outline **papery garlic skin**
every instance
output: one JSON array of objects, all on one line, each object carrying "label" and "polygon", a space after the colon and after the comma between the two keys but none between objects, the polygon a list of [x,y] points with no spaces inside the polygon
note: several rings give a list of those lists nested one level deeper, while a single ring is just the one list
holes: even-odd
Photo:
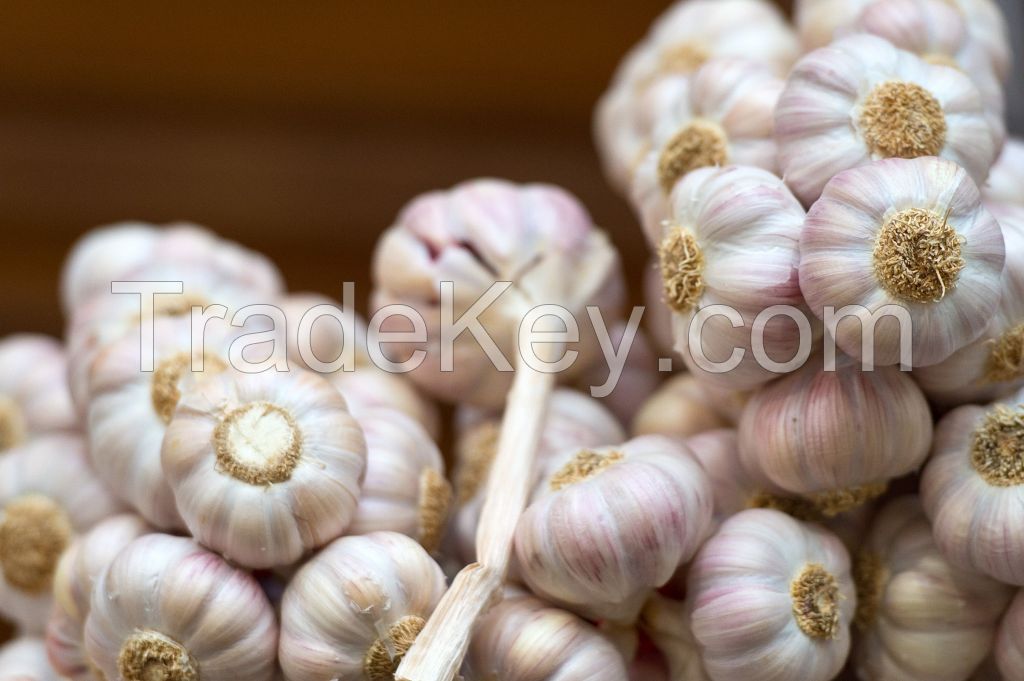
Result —
[{"label": "papery garlic skin", "polygon": [[[866,344],[874,365],[890,365],[907,360],[915,367],[936,364],[981,336],[998,306],[1006,249],[1000,226],[982,204],[977,187],[964,170],[952,162],[935,158],[887,159],[841,173],[829,182],[820,198],[809,211],[800,244],[800,284],[812,313],[824,319],[827,306],[839,311],[852,305],[852,315],[840,318],[833,334],[839,348],[852,357],[863,358]],[[909,335],[911,358],[902,357],[904,335]],[[909,328],[903,330],[897,310],[911,321]]]},{"label": "papery garlic skin", "polygon": [[366,445],[360,426],[349,413],[344,399],[325,379],[311,372],[297,370],[256,374],[224,373],[197,384],[193,390],[183,395],[165,436],[161,456],[163,468],[184,522],[198,542],[247,567],[282,567],[298,560],[305,552],[323,545],[342,534],[354,517],[366,466]]},{"label": "papery garlic skin", "polygon": [[916,496],[904,496],[889,502],[877,515],[865,542],[854,557],[854,575],[857,582],[859,604],[856,623],[861,634],[851,656],[860,678],[869,681],[965,681],[990,652],[999,618],[1012,595],[1010,588],[973,571],[956,568],[944,559],[934,541],[930,524]]},{"label": "papery garlic skin", "polygon": [[634,622],[650,592],[668,582],[678,567],[690,559],[710,530],[713,501],[709,479],[684,444],[659,436],[638,437],[619,446],[571,450],[549,462],[532,502],[520,520],[515,537],[515,554],[524,580],[537,595],[584,616],[626,624]]},{"label": "papery garlic skin", "polygon": [[993,167],[987,182],[982,188],[983,197],[986,203],[1003,203],[1024,206],[1024,155],[1024,141],[1012,138],[1007,141],[999,158]]},{"label": "papery garlic skin", "polygon": [[[503,404],[515,372],[499,371],[471,333],[463,333],[455,340],[451,371],[441,370],[441,282],[452,282],[453,303],[452,320],[459,320],[496,281],[515,282],[477,318],[509,365],[517,362],[519,325],[528,310],[540,304],[559,304],[578,320],[586,318],[585,306],[598,306],[607,317],[621,306],[624,289],[618,256],[605,234],[597,230],[583,206],[566,191],[548,185],[517,185],[505,181],[484,179],[466,182],[450,190],[427,193],[413,200],[379,241],[374,258],[375,310],[391,304],[408,304],[417,310],[426,321],[426,343],[391,343],[393,357],[405,360],[416,350],[428,351],[424,361],[407,375],[416,384],[442,400],[497,408]],[[580,324],[580,342],[569,347],[580,352],[572,369],[582,371],[599,352],[597,343]],[[392,316],[382,322],[383,331],[408,331],[408,318]],[[563,379],[572,379],[572,370],[559,374]]]},{"label": "papery garlic skin", "polygon": [[55,671],[48,661],[45,647],[41,639],[28,637],[23,637],[4,644],[0,649],[0,681],[63,681],[62,677]]},{"label": "papery garlic skin", "polygon": [[170,681],[226,681],[234,679],[270,681],[274,675],[278,628],[271,605],[253,577],[188,539],[152,533],[133,541],[117,555],[95,586],[85,629],[86,653],[105,678],[126,681],[147,681],[154,678]]},{"label": "papery garlic skin", "polygon": [[839,173],[883,158],[912,158],[940,156],[963,167],[977,185],[983,184],[998,154],[999,131],[992,129],[981,93],[968,76],[948,67],[932,65],[876,36],[857,34],[807,55],[793,68],[775,111],[775,130],[782,173],[795,195],[808,207],[818,199],[827,183]]},{"label": "papery garlic skin", "polygon": [[467,663],[471,669],[470,678],[482,680],[495,678],[504,681],[626,681],[625,661],[610,641],[593,626],[575,615],[551,606],[527,593],[510,594],[482,618],[474,632],[467,657]]},{"label": "papery garlic skin", "polygon": [[327,678],[342,681],[384,681],[392,678],[402,656],[408,650],[445,591],[445,578],[440,568],[416,542],[405,536],[387,531],[356,537],[344,537],[332,543],[303,566],[288,585],[282,605],[279,655],[282,668],[290,681],[322,681]]},{"label": "papery garlic skin", "polygon": [[4,455],[0,460],[0,613],[16,622],[25,634],[39,634],[43,632],[50,613],[53,579],[59,557],[76,534],[87,531],[101,520],[122,509],[89,467],[84,443],[79,437],[61,434],[41,436]]},{"label": "papery garlic skin", "polygon": [[732,420],[719,400],[721,392],[702,383],[693,374],[681,374],[668,380],[642,404],[632,424],[631,432],[634,436],[655,434],[684,438],[701,433],[731,426]]},{"label": "papery garlic skin", "polygon": [[32,436],[46,433],[75,430],[77,426],[76,417],[71,401],[66,380],[66,358],[60,344],[50,337],[31,334],[17,334],[0,339],[0,453],[24,443]]},{"label": "papery garlic skin", "polygon": [[702,648],[703,665],[711,681],[775,681],[783,679],[826,681],[835,677],[842,668],[850,647],[850,626],[857,603],[848,554],[838,539],[816,525],[803,523],[775,510],[756,509],[745,511],[729,519],[701,549],[690,568],[689,594],[692,599],[691,630]]},{"label": "papery garlic skin", "polygon": [[994,658],[1001,677],[998,681],[1019,681],[1024,680],[1024,592],[1018,591],[1000,623],[995,645]]},{"label": "papery garlic skin", "polygon": [[371,364],[358,365],[352,372],[341,371],[325,376],[342,394],[349,406],[350,412],[358,419],[364,410],[375,410],[381,408],[397,410],[415,420],[437,441],[440,437],[442,428],[440,414],[436,404],[418,391],[412,383],[401,375],[389,373]]}]

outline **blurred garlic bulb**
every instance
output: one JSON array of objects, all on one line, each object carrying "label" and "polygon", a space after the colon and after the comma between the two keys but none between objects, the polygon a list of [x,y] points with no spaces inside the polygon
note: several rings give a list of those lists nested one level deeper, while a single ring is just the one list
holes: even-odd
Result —
[{"label": "blurred garlic bulb", "polygon": [[702,548],[690,568],[691,623],[693,634],[701,647],[705,671],[712,681],[770,681],[780,679],[800,679],[804,681],[827,681],[834,678],[844,665],[850,646],[850,627],[857,601],[848,554],[838,539],[816,525],[803,523],[775,510],[757,509],[745,511],[729,519]]},{"label": "blurred garlic bulb", "polygon": [[[983,184],[998,154],[999,132],[990,125],[981,93],[968,76],[948,67],[933,65],[873,35],[855,35],[806,55],[795,67],[780,98],[775,113],[775,130],[783,176],[798,198],[808,206],[816,201],[827,183],[839,173],[880,159],[940,156],[961,165],[978,185]],[[883,187],[876,187],[873,193],[880,194]]]},{"label": "blurred garlic bulb", "polygon": [[0,612],[17,623],[24,633],[41,634],[50,613],[53,580],[59,558],[77,533],[85,532],[104,518],[119,511],[120,507],[89,467],[84,444],[79,437],[68,435],[49,435],[36,438],[0,457]]},{"label": "blurred garlic bulb", "polygon": [[[328,365],[342,358],[348,344],[352,345],[352,354],[356,364],[366,363],[366,323],[359,315],[342,307],[337,301],[318,293],[294,293],[283,296],[276,304],[283,311],[287,322],[287,355],[290,366],[313,370],[318,368],[311,367],[308,360]],[[345,338],[346,331],[353,331],[355,338]],[[344,324],[351,324],[351,329],[344,327],[341,319],[345,319]]]},{"label": "blurred garlic bulb", "polygon": [[1018,591],[1001,621],[996,638],[994,656],[998,669],[1002,676],[998,681],[1024,681],[1024,591]]},{"label": "blurred garlic bulb", "polygon": [[54,670],[47,658],[46,650],[42,640],[37,638],[23,637],[10,642],[0,647],[0,681],[63,681],[62,677]]},{"label": "blurred garlic bulb", "polygon": [[366,465],[366,446],[362,431],[347,409],[344,399],[326,380],[310,371],[253,374],[225,373],[196,384],[193,390],[183,395],[163,440],[162,465],[184,522],[198,542],[247,567],[285,566],[342,534],[354,518]]},{"label": "blurred garlic bulb", "polygon": [[118,554],[95,585],[85,629],[86,652],[104,678],[122,681],[227,681],[231,680],[272,681],[279,630],[270,603],[252,576],[234,567],[189,539],[153,533],[135,540]]},{"label": "blurred garlic bulb", "polygon": [[878,367],[872,372],[862,371],[860,365],[844,355],[837,358],[835,371],[826,371],[820,354],[796,372],[763,388],[751,397],[739,426],[741,459],[749,470],[757,471],[783,490],[806,498],[827,516],[850,510],[882,494],[889,480],[915,471],[926,459],[933,436],[932,419],[927,402],[911,378],[894,367]]},{"label": "blurred garlic bulb", "polygon": [[[408,374],[415,383],[441,399],[497,408],[503,404],[515,372],[498,370],[471,332],[455,338],[452,371],[443,371],[441,352],[441,283],[452,282],[453,321],[461,318],[496,281],[514,282],[477,319],[511,366],[518,355],[518,327],[528,309],[543,304],[558,304],[579,320],[586,319],[585,305],[598,306],[606,317],[619,309],[625,291],[617,254],[605,235],[596,229],[582,205],[566,191],[547,185],[519,185],[497,180],[474,180],[445,191],[428,193],[412,201],[380,240],[374,257],[375,286],[373,305],[376,309],[392,304],[409,304],[423,316],[427,330],[425,343],[391,343],[393,355],[405,359],[416,349],[429,351],[423,362]],[[580,352],[574,365],[576,371],[584,369],[598,352],[597,341],[587,335],[587,324],[580,324],[580,342],[568,346]],[[395,316],[384,321],[383,331],[408,331],[409,319]]]},{"label": "blurred garlic bulb", "polygon": [[1024,140],[1010,138],[1007,142],[999,158],[993,167],[986,185],[982,187],[983,197],[987,203],[1001,203],[1019,205],[1024,205],[1024,155]]},{"label": "blurred garlic bulb", "polygon": [[0,340],[0,453],[24,443],[31,436],[57,431],[69,431],[76,429],[76,418],[68,390],[66,376],[66,361],[63,350],[55,340],[43,335],[17,334]]},{"label": "blurred garlic bulb", "polygon": [[988,320],[988,326],[983,335],[959,350],[941,363],[914,370],[913,377],[933,402],[943,406],[956,406],[968,403],[986,403],[1024,387],[1024,205],[1000,207],[996,214],[1005,241],[1006,261],[1002,276],[998,306]]},{"label": "blurred garlic bulb", "polygon": [[773,113],[784,83],[763,64],[740,59],[718,59],[705,63],[688,80],[682,80],[676,96],[670,99],[658,117],[652,133],[650,149],[636,169],[632,187],[632,199],[650,243],[656,248],[661,242],[664,222],[671,218],[669,198],[675,185],[689,173],[700,168],[731,165],[752,166],[772,171],[776,170],[776,147],[773,135]]},{"label": "blurred garlic bulb", "polygon": [[339,371],[325,377],[342,393],[349,406],[350,411],[358,420],[363,411],[373,411],[380,408],[391,409],[402,413],[416,421],[426,430],[435,441],[439,439],[441,434],[441,419],[437,405],[418,391],[403,375],[389,373],[371,364],[358,364],[352,372]]},{"label": "blurred garlic bulb", "polygon": [[[676,348],[691,371],[708,383],[732,390],[747,390],[768,382],[779,375],[751,349],[758,325],[763,323],[763,332],[759,334],[765,359],[784,364],[797,356],[803,331],[796,321],[783,313],[766,319],[758,315],[774,305],[800,308],[804,305],[798,280],[799,242],[806,214],[782,181],[764,169],[744,167],[701,168],[688,174],[672,190],[669,215],[656,239],[666,301],[673,313]],[[702,318],[703,326],[694,323],[703,307],[726,305],[742,319],[733,320],[722,314]],[[699,334],[700,345],[691,345],[689,336]],[[807,330],[813,336],[814,330],[809,323]]]},{"label": "blurred garlic bulb", "polygon": [[648,634],[665,657],[669,667],[669,678],[673,681],[710,681],[704,669],[699,646],[693,635],[690,620],[689,608],[686,603],[675,601],[655,593],[644,607],[640,626]]},{"label": "blurred garlic bulb", "polygon": [[655,346],[655,350],[665,357],[673,357],[672,317],[670,308],[665,304],[664,291],[658,259],[654,256],[644,270],[643,290],[645,308],[644,312],[645,326],[649,337]]},{"label": "blurred garlic bulb", "polygon": [[92,664],[86,657],[84,646],[84,627],[89,611],[94,585],[119,552],[137,538],[152,531],[144,521],[134,514],[120,514],[101,521],[87,533],[78,537],[61,557],[54,579],[55,606],[46,630],[46,646],[50,661],[58,672],[72,681],[97,681]]},{"label": "blurred garlic bulb", "polygon": [[441,569],[415,541],[398,533],[382,532],[356,537],[345,537],[332,543],[302,567],[288,585],[282,606],[279,660],[289,681],[391,681],[403,655],[409,649],[444,593],[445,579]]},{"label": "blurred garlic bulb", "polygon": [[525,593],[510,594],[481,620],[474,633],[466,661],[471,670],[469,678],[478,681],[497,679],[504,681],[626,681],[626,667],[622,655],[595,627],[573,614],[551,606]]},{"label": "blurred garlic bulb", "polygon": [[709,480],[686,446],[663,436],[645,436],[614,447],[577,448],[549,461],[532,503],[521,518],[516,532],[515,551],[523,578],[536,594],[586,617],[626,624],[634,622],[651,591],[667,583],[679,566],[688,561],[709,533],[713,503]]},{"label": "blurred garlic bulb", "polygon": [[642,404],[632,424],[632,434],[636,436],[654,434],[684,438],[701,433],[733,425],[733,409],[731,404],[734,400],[740,402],[736,415],[742,411],[742,397],[704,384],[692,374],[680,374],[669,379]]},{"label": "blurred garlic bulb", "polygon": [[[935,158],[882,160],[840,174],[828,183],[823,194],[810,210],[801,239],[800,284],[812,313],[824,318],[828,306],[840,311],[854,305],[852,315],[840,318],[833,335],[840,350],[853,357],[863,358],[866,346],[876,366],[901,363],[901,344],[909,334],[912,366],[936,365],[983,334],[999,303],[1006,247],[998,224],[983,206],[976,186],[963,169],[951,162]],[[903,330],[898,312],[909,320],[909,327]]]},{"label": "blurred garlic bulb", "polygon": [[916,496],[904,496],[889,502],[877,516],[865,543],[853,562],[858,604],[855,622],[860,634],[852,659],[861,679],[873,681],[965,681],[990,651],[999,618],[1011,596],[1010,588],[974,572],[954,568],[941,556],[933,538],[931,528]]},{"label": "blurred garlic bulb", "polygon": [[[657,358],[646,335],[642,329],[637,329],[617,381],[613,386],[609,385],[610,393],[603,397],[595,397],[611,411],[621,423],[630,425],[646,398],[655,391],[660,381]],[[611,367],[603,356],[584,371],[576,382],[579,389],[593,395],[592,389],[603,386],[611,377]],[[621,322],[607,330],[609,339],[615,348],[626,351],[621,344],[627,329],[626,322]]]},{"label": "blurred garlic bulb", "polygon": [[414,538],[429,552],[435,552],[439,547],[447,521],[452,495],[451,488],[445,476],[443,459],[440,452],[428,434],[414,421],[403,414],[387,409],[376,409],[360,413],[358,420],[366,440],[367,462],[365,479],[355,517],[347,530],[347,534],[365,534],[377,531],[394,531]]}]

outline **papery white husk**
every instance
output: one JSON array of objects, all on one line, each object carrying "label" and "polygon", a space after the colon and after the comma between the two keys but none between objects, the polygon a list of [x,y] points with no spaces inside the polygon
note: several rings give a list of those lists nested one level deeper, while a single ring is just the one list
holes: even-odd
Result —
[{"label": "papery white husk", "polygon": [[1003,203],[1024,206],[1024,141],[1012,137],[1007,141],[999,158],[993,167],[987,182],[982,188],[983,199],[988,203]]},{"label": "papery white husk", "polygon": [[[71,431],[77,429],[77,421],[68,390],[66,375],[66,358],[63,349],[57,341],[47,336],[32,334],[15,334],[0,340],[0,407],[5,412],[2,417],[7,420],[5,439],[10,438],[10,446],[17,446],[33,436],[52,432]],[[4,443],[0,443],[1,453]]]},{"label": "papery white husk", "polygon": [[996,639],[994,655],[996,665],[1000,674],[997,681],[1024,681],[1024,591],[1018,591],[1001,621]]},{"label": "papery white husk", "polygon": [[0,681],[63,681],[62,677],[56,672],[48,661],[45,647],[41,639],[30,637],[22,637],[9,642],[0,647]]}]

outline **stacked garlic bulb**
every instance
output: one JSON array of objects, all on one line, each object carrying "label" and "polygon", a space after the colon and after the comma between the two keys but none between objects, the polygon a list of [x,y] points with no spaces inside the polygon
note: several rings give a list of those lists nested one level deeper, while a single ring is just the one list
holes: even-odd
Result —
[{"label": "stacked garlic bulb", "polygon": [[125,681],[226,681],[243,678],[253,681],[272,681],[279,631],[271,605],[255,579],[189,539],[152,533],[134,540],[118,554],[94,587],[85,630],[86,654],[104,678]]},{"label": "stacked garlic bulb", "polygon": [[805,681],[829,681],[842,669],[850,647],[850,627],[857,601],[848,554],[838,539],[814,525],[803,523],[775,510],[754,509],[732,516],[702,548],[690,568],[691,625],[694,636],[701,647],[705,672],[712,681],[772,681],[780,679],[801,679]]},{"label": "stacked garlic bulb", "polygon": [[743,397],[736,393],[727,392],[701,382],[691,374],[681,374],[668,380],[656,391],[650,394],[637,413],[632,425],[632,434],[637,435],[657,434],[682,438],[733,425],[742,411]]},{"label": "stacked garlic bulb", "polygon": [[1024,204],[1024,192],[1020,191],[1024,184],[1024,141],[1017,139],[1009,139],[1005,145],[1001,155],[992,169],[987,183],[982,189],[983,198],[987,203],[996,204],[1005,203],[1019,206]]},{"label": "stacked garlic bulb", "polygon": [[382,532],[356,537],[344,537],[332,543],[302,567],[289,583],[282,604],[281,618],[280,663],[289,681],[323,681],[330,678],[339,681],[384,681],[392,679],[402,656],[411,646],[446,589],[442,570],[415,541],[402,535]]},{"label": "stacked garlic bulb", "polygon": [[995,645],[994,656],[998,670],[1001,676],[998,681],[1021,681],[1024,677],[1024,591],[1018,591],[1000,623]]},{"label": "stacked garlic bulb", "polygon": [[62,677],[53,668],[48,661],[45,647],[41,639],[24,637],[10,642],[0,647],[0,681],[63,681]]},{"label": "stacked garlic bulb", "polygon": [[515,541],[516,560],[525,583],[538,595],[584,616],[624,624],[633,624],[650,592],[668,582],[678,567],[690,559],[710,531],[712,508],[711,487],[706,475],[685,445],[661,436],[645,436],[611,447],[573,449],[550,461],[530,505],[519,521]]},{"label": "stacked garlic bulb", "polygon": [[407,380],[401,374],[393,374],[378,368],[374,364],[358,364],[352,372],[339,371],[325,377],[344,395],[352,414],[359,419],[363,410],[392,409],[406,415],[419,423],[436,441],[441,434],[441,418],[436,404],[426,398]]},{"label": "stacked garlic bulb", "polygon": [[[329,373],[332,367],[350,360],[352,364],[365,362],[365,322],[351,311],[345,310],[334,300],[318,293],[297,293],[284,296],[276,302],[287,322],[287,356],[291,366]],[[351,358],[344,353],[351,348]],[[347,338],[349,331],[355,338]]]},{"label": "stacked garlic bulb", "polygon": [[55,340],[45,336],[21,334],[0,339],[0,453],[23,443],[32,436],[50,432],[74,430],[76,426],[76,418],[66,383],[66,361],[63,350]]}]

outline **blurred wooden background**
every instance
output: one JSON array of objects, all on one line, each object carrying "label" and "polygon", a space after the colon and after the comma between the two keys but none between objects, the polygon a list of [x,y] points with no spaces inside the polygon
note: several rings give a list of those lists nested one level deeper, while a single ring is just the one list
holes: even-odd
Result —
[{"label": "blurred wooden background", "polygon": [[[375,240],[405,202],[417,193],[481,174],[558,183],[576,193],[617,240],[636,282],[645,250],[628,209],[604,184],[591,141],[591,110],[620,57],[668,3],[663,0],[608,2],[581,0],[498,2],[439,0],[264,2],[175,2],[4,2],[0,41],[0,335],[17,330],[61,331],[56,291],[60,263],[73,240],[90,226],[130,218],[158,221],[191,219],[271,255],[281,266],[292,289],[340,294],[342,280],[356,280],[365,299],[368,263]],[[1021,0],[1006,0],[1020,23]]]}]

